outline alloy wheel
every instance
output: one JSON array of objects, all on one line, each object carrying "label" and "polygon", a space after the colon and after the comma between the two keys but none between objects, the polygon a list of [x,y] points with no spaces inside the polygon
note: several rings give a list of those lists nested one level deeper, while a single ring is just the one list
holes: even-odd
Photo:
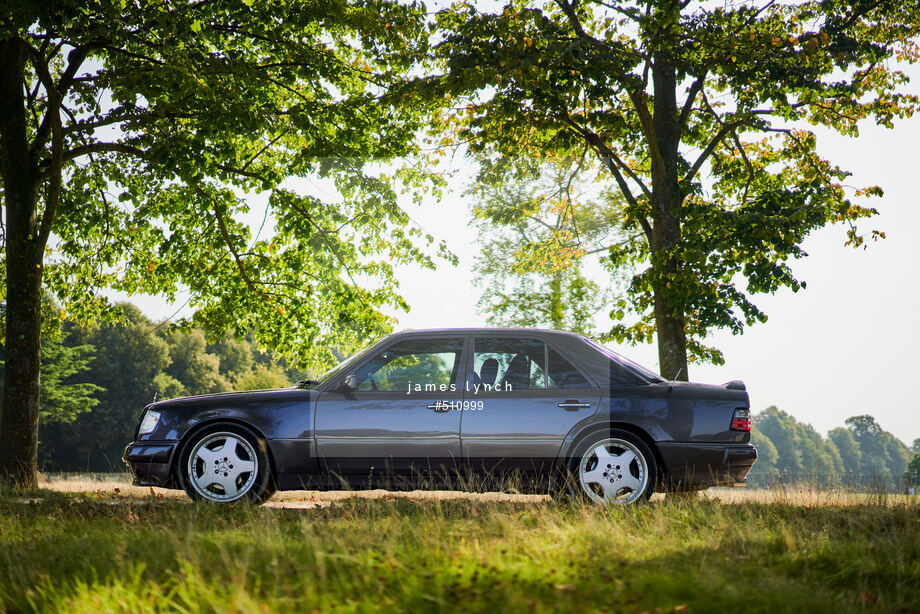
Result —
[{"label": "alloy wheel", "polygon": [[631,442],[617,438],[609,438],[601,441],[594,445],[583,455],[579,464],[579,481],[583,491],[591,500],[600,503],[630,504],[639,500],[646,491],[649,481],[649,465],[643,453]]},{"label": "alloy wheel", "polygon": [[190,484],[197,493],[207,500],[218,502],[231,502],[243,498],[253,487],[259,470],[257,453],[251,443],[245,438],[235,433],[227,432],[217,432],[206,436],[196,443],[188,457],[186,469]]}]

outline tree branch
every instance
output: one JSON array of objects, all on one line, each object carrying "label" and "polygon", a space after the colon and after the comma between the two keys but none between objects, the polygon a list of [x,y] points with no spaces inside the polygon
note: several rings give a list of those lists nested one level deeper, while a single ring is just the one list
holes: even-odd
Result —
[{"label": "tree branch", "polygon": [[[117,152],[126,154],[141,158],[146,158],[146,151],[130,145],[119,143],[93,143],[82,145],[62,153],[61,160],[61,165],[82,156],[97,153]],[[50,177],[51,177],[54,170],[53,155],[52,161],[48,167],[41,171],[38,177],[37,185],[39,185]]]},{"label": "tree branch", "polygon": [[119,123],[132,122],[134,127],[145,126],[162,119],[184,119],[195,118],[196,115],[189,113],[155,113],[145,112],[137,114],[115,114],[116,109],[114,109],[100,119],[93,121],[88,120],[81,122],[73,122],[65,128],[65,134],[78,133],[86,131],[91,131],[97,128]]},{"label": "tree branch", "polygon": [[[64,160],[64,139],[60,115],[61,101],[58,96],[58,91],[49,92],[49,103],[46,118],[50,117],[52,138],[51,151],[51,162],[48,171],[50,178],[46,194],[45,205],[41,220],[38,236],[38,247],[43,250],[47,244],[55,217],[60,198],[62,179],[62,171]],[[56,110],[52,114],[51,109],[56,107]]]},{"label": "tree branch", "polygon": [[742,203],[746,202],[750,187],[754,179],[755,171],[752,164],[747,156],[736,130],[732,130],[732,138],[748,171],[748,176],[742,196]]},{"label": "tree branch", "polygon": [[[45,88],[49,93],[49,104],[42,122],[38,128],[30,148],[30,152],[34,157],[45,144],[52,129],[53,116],[57,114],[60,109],[56,108],[62,103],[72,85],[77,72],[82,65],[91,50],[103,46],[101,41],[96,41],[85,45],[76,47],[69,53],[67,58],[68,64],[56,85],[49,72],[47,60],[36,50],[31,45],[27,46],[33,64]],[[52,104],[51,94],[52,90],[56,92],[57,104]],[[59,115],[56,120],[60,122]]]},{"label": "tree branch", "polygon": [[[592,145],[600,155],[605,164],[614,176],[620,190],[629,204],[638,214],[640,210],[639,204],[629,187],[618,166],[619,164],[638,183],[645,196],[651,200],[651,195],[644,183],[617,157],[615,153],[606,146],[598,135],[581,127],[566,115],[564,119]],[[652,239],[652,228],[645,216],[640,214],[637,218],[650,243]]]},{"label": "tree branch", "polygon": [[609,251],[613,247],[627,244],[638,238],[643,235],[637,234],[633,234],[618,242],[614,243],[594,249],[586,251],[584,255],[591,255],[602,252]]},{"label": "tree branch", "polygon": [[679,124],[681,128],[685,127],[693,108],[693,104],[697,96],[702,89],[705,79],[707,75],[707,71],[704,70],[702,74],[691,84],[684,104],[679,117]]},{"label": "tree branch", "polygon": [[621,169],[639,186],[645,197],[651,200],[652,196],[651,192],[645,184],[628,165],[619,158],[613,150],[609,148],[597,134],[573,121],[566,111],[565,111],[563,119],[577,131],[603,158],[607,158],[612,161]]},{"label": "tree branch", "polygon": [[216,168],[224,171],[259,180],[267,183],[271,183],[266,177],[258,173],[235,167],[223,164],[217,164]]},{"label": "tree branch", "polygon": [[[734,134],[736,128],[747,123],[743,121],[724,122],[709,102],[704,91],[702,99],[704,104],[715,120],[721,126],[719,130],[696,160],[680,183],[683,192],[687,190],[694,177],[705,162],[712,154],[718,145],[730,134]],[[736,133],[734,138],[738,139]]]},{"label": "tree branch", "polygon": [[147,152],[137,147],[121,143],[111,143],[103,142],[101,143],[92,143],[74,148],[64,153],[64,162],[69,161],[81,156],[94,153],[106,153],[111,152],[122,153],[139,157],[145,157]]},{"label": "tree branch", "polygon": [[[657,147],[657,142],[651,114],[648,109],[644,87],[637,87],[630,83],[632,77],[641,84],[642,79],[633,75],[619,71],[614,75],[627,93],[638,115],[649,146],[650,159],[660,162],[661,157]],[[570,4],[564,0],[556,0],[556,4],[561,8],[577,36],[594,47],[610,50],[610,46],[588,34],[584,29],[574,10],[575,3]],[[637,62],[644,58],[642,54],[634,51]]]},{"label": "tree branch", "polygon": [[[338,252],[333,245],[329,244],[329,239],[325,236],[328,231],[318,226],[313,220],[311,215],[301,207],[291,201],[290,206],[303,215],[308,224],[320,232],[320,237],[334,257],[343,267],[349,279],[355,287],[360,287],[355,280],[351,269]],[[370,306],[361,294],[357,292],[357,295],[366,308]]]},{"label": "tree branch", "polygon": [[716,148],[737,126],[741,125],[741,123],[731,123],[727,124],[723,124],[721,128],[711,140],[680,182],[682,191],[686,190],[699,170],[705,162],[712,154]]},{"label": "tree branch", "polygon": [[[213,208],[219,231],[228,249],[231,253],[233,257],[238,270],[244,282],[250,290],[258,297],[264,297],[264,292],[257,287],[249,275],[246,269],[245,263],[239,253],[233,245],[232,239],[227,228],[224,216],[219,206],[215,204]],[[195,189],[200,195],[204,195],[204,191],[196,185]]]}]

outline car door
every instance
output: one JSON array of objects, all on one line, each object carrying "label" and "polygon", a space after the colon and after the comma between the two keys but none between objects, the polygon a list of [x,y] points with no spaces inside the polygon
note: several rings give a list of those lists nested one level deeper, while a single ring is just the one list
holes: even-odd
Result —
[{"label": "car door", "polygon": [[594,413],[602,396],[601,387],[544,339],[539,337],[497,336],[478,335],[473,338],[461,427],[461,444],[467,468],[475,474],[494,476],[514,472],[526,475],[543,474],[551,469],[565,437],[574,425]]},{"label": "car door", "polygon": [[[427,337],[397,338],[351,370],[318,397],[315,409],[315,434],[318,454],[327,473],[344,476],[425,475],[456,471],[461,463],[459,432],[461,413],[459,407],[463,392],[460,383],[464,375],[464,348],[467,342],[465,335],[446,337]],[[356,389],[349,389],[343,384],[347,375],[354,375]]]}]

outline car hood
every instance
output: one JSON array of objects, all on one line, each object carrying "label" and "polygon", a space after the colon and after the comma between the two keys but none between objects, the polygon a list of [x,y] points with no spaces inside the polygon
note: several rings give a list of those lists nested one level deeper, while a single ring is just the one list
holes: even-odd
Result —
[{"label": "car hood", "polygon": [[191,406],[199,407],[221,405],[237,405],[243,403],[262,403],[276,401],[302,401],[310,399],[314,391],[293,387],[286,388],[214,393],[208,394],[179,397],[157,401],[148,405],[146,409],[160,410],[178,407]]}]

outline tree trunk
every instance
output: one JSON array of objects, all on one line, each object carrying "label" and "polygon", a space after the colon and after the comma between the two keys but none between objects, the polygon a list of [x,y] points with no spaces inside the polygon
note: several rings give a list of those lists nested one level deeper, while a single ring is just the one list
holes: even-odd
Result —
[{"label": "tree trunk", "polygon": [[[663,283],[662,286],[656,287],[654,293],[654,310],[655,314],[660,373],[665,379],[672,380],[688,381],[688,371],[687,348],[684,313],[676,304],[671,292]],[[669,272],[674,270],[675,262],[666,262],[663,267],[665,272],[663,279],[670,277]]]},{"label": "tree trunk", "polygon": [[[681,237],[680,217],[683,198],[680,187],[679,146],[681,138],[677,100],[677,79],[675,67],[665,52],[657,52],[654,57],[652,73],[654,92],[653,112],[654,142],[649,146],[657,149],[657,155],[653,155],[652,172],[652,192],[653,200],[651,252],[653,271],[654,309],[658,342],[660,374],[666,379],[688,381],[685,315],[677,288],[681,266],[680,256],[677,250]],[[668,10],[679,13],[678,4],[672,3]],[[670,34],[666,32],[661,35],[665,37]]]},{"label": "tree trunk", "polygon": [[553,328],[559,330],[564,329],[564,315],[562,295],[562,274],[556,271],[550,281],[550,318]]},{"label": "tree trunk", "polygon": [[4,373],[3,402],[0,412],[0,482],[17,486],[34,487],[37,483],[37,450],[40,368],[42,249],[36,216],[37,198],[35,165],[29,150],[22,94],[24,55],[23,43],[18,38],[0,41],[0,175],[3,181],[5,206],[7,214],[5,260],[7,269],[6,322],[6,359]]},{"label": "tree trunk", "polygon": [[655,315],[660,374],[666,379],[688,381],[687,360],[687,348],[684,313],[679,302],[681,298],[674,296],[671,283],[679,269],[680,264],[679,259],[670,253],[680,239],[680,220],[673,216],[661,216],[653,226],[653,265],[656,269],[654,293],[654,311]]}]

